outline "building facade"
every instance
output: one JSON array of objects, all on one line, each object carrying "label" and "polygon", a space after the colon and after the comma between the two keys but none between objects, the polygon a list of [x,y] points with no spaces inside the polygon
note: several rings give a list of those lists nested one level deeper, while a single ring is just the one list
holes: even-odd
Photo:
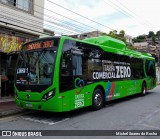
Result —
[{"label": "building facade", "polygon": [[102,32],[98,31],[91,31],[93,32],[89,32],[76,35],[70,35],[71,37],[76,38],[83,40],[83,39],[92,37],[96,37],[100,36]]},{"label": "building facade", "polygon": [[36,38],[39,38],[40,35],[43,34],[44,2],[43,0],[0,0],[0,97],[14,96],[13,84],[14,80],[15,68],[17,58],[19,50],[20,50],[23,43],[27,42]]}]

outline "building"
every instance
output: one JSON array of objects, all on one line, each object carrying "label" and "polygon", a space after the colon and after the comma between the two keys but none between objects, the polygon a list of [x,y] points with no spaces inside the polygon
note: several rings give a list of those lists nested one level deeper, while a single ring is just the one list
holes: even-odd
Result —
[{"label": "building", "polygon": [[133,44],[132,37],[133,36],[127,35],[123,36],[125,37],[127,43],[132,44]]},{"label": "building", "polygon": [[100,36],[102,32],[98,31],[91,31],[93,32],[89,32],[76,35],[71,35],[71,37],[81,39],[82,40],[83,39],[92,37],[96,37]]},{"label": "building", "polygon": [[46,28],[43,29],[44,34],[40,35],[40,38],[46,37],[50,37],[55,35],[55,32]]},{"label": "building", "polygon": [[153,46],[152,44],[154,43],[152,43],[151,39],[147,39],[146,42],[144,42],[134,43],[133,45],[135,49],[136,47],[137,51],[150,53],[155,59],[156,63],[156,72],[157,82],[160,82],[160,49],[159,42],[156,46],[155,43]]},{"label": "building", "polygon": [[0,0],[0,88],[1,86],[0,93],[0,97],[12,96],[14,95],[13,86],[14,77],[16,60],[17,60],[17,54],[20,49],[22,44],[29,41],[39,37],[43,32],[43,26],[44,6],[44,1],[42,0]]},{"label": "building", "polygon": [[147,52],[148,48],[148,44],[149,46],[148,42],[137,42],[139,43],[134,43],[133,46],[134,48],[141,52]]}]

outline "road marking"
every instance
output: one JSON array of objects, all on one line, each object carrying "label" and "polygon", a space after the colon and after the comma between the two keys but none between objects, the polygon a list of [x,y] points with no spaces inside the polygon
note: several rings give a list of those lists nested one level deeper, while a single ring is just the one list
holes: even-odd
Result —
[{"label": "road marking", "polygon": [[53,125],[66,121],[70,119],[68,118],[66,118],[56,122],[44,120],[45,119],[39,120],[38,120],[35,118],[25,118],[23,117],[24,120],[35,122],[43,124]]},{"label": "road marking", "polygon": [[71,118],[66,118],[57,122],[54,122],[48,124],[51,125],[57,124],[68,120]]}]

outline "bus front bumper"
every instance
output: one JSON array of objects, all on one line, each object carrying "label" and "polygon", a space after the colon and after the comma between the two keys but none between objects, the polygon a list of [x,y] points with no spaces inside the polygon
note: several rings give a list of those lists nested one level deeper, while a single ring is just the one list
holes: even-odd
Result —
[{"label": "bus front bumper", "polygon": [[63,110],[56,108],[58,107],[54,107],[53,101],[51,104],[51,101],[47,101],[45,102],[41,101],[37,102],[33,102],[29,101],[21,100],[17,98],[15,100],[17,106],[21,107],[25,109],[30,109],[34,110],[47,111],[56,112],[60,112]]}]

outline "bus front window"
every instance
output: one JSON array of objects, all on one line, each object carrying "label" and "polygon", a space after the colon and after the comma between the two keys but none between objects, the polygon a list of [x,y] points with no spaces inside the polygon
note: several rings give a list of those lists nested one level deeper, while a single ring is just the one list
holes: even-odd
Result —
[{"label": "bus front window", "polygon": [[50,50],[44,49],[46,50],[42,49],[41,50],[35,51],[22,52],[19,56],[18,64],[17,66],[16,83],[19,84],[37,85],[49,85],[52,83],[52,79],[53,75],[55,59],[56,55],[56,51],[49,49]]}]

